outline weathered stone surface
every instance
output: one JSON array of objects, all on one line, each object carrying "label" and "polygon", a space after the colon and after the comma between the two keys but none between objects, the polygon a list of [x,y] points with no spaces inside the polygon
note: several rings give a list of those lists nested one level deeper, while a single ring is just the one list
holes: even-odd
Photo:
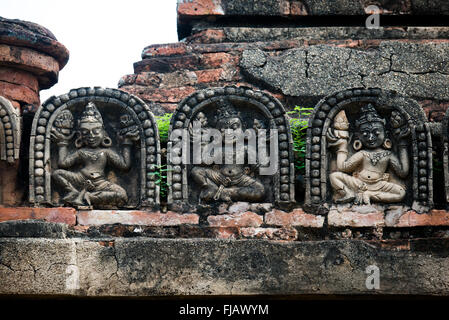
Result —
[{"label": "weathered stone surface", "polygon": [[53,238],[60,239],[66,238],[68,235],[72,234],[68,228],[68,225],[64,223],[57,223],[49,222],[38,220],[12,220],[10,221],[0,222],[0,238]]},{"label": "weathered stone surface", "polygon": [[44,220],[48,222],[63,223],[69,225],[75,225],[76,221],[76,210],[72,208],[61,207],[55,208],[41,208],[19,207],[14,208],[0,208],[0,222],[12,220]]},{"label": "weathered stone surface", "polygon": [[[203,16],[282,16],[315,15],[319,16],[326,15],[366,15],[366,8],[374,1],[362,0],[355,1],[351,0],[324,1],[320,0],[303,0],[299,1],[285,0],[222,0],[218,1],[206,0],[195,0],[182,2],[178,4],[178,18],[183,18]],[[418,15],[422,14],[429,15],[449,15],[449,7],[444,0],[434,0],[430,1],[420,0],[406,0],[394,1],[382,0],[374,2],[380,9],[380,14],[411,14]]]},{"label": "weathered stone surface", "polygon": [[299,97],[321,96],[350,87],[379,87],[390,90],[394,90],[407,96],[423,99],[436,99],[445,100],[449,99],[449,89],[444,84],[449,81],[448,64],[444,62],[449,50],[449,43],[445,41],[440,41],[420,43],[408,43],[393,41],[382,41],[377,49],[366,51],[326,45],[319,45],[288,50],[278,57],[271,57],[257,49],[244,51],[240,65],[246,74],[253,80],[260,81],[270,88],[281,91],[285,95]]},{"label": "weathered stone surface", "polygon": [[[448,240],[420,240],[372,242],[354,241],[271,242],[260,240],[233,241],[225,240],[135,239],[104,239],[97,241],[74,239],[4,239],[0,239],[0,294],[97,296],[101,297],[116,296],[233,295],[255,295],[366,294],[373,295],[390,294],[417,295],[448,295],[449,278],[446,271],[449,253]],[[366,286],[367,275],[366,267],[376,265],[380,271],[380,289],[370,291]]]},{"label": "weathered stone surface", "polygon": [[210,226],[217,227],[259,227],[263,222],[263,218],[259,215],[255,213],[251,212],[241,212],[243,213],[226,214],[218,216],[208,216],[207,220]]},{"label": "weathered stone surface", "polygon": [[278,226],[284,226],[282,227],[291,226],[307,227],[316,228],[322,228],[324,223],[325,217],[317,215],[307,214],[301,209],[295,209],[291,212],[286,212],[279,210],[275,209],[265,214],[265,224],[269,225]]},{"label": "weathered stone surface", "polygon": [[166,226],[174,226],[184,224],[199,224],[199,216],[195,214],[180,214],[173,212],[162,213],[158,212],[135,211],[111,210],[93,210],[91,211],[79,211],[77,214],[77,220],[79,225],[91,225],[114,224],[118,223],[126,225]]},{"label": "weathered stone surface", "polygon": [[361,207],[345,208],[341,209],[333,208],[329,211],[327,218],[329,226],[338,227],[381,227],[385,225],[384,218],[384,213],[377,208],[373,206],[359,206]]}]

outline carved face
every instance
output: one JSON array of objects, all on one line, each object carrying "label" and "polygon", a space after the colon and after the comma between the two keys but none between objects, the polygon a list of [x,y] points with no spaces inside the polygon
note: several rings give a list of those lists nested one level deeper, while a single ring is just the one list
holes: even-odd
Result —
[{"label": "carved face", "polygon": [[89,147],[94,148],[98,147],[102,142],[105,136],[104,130],[102,125],[99,123],[86,122],[82,122],[79,127],[79,130],[81,134],[81,137],[86,145]]},{"label": "carved face", "polygon": [[224,141],[235,142],[236,138],[234,134],[242,131],[242,123],[239,117],[232,117],[220,120],[217,124],[217,128],[221,131]]},{"label": "carved face", "polygon": [[367,123],[360,125],[359,132],[359,138],[364,146],[371,149],[380,147],[383,143],[385,139],[385,128],[382,122],[373,122],[371,123]]}]

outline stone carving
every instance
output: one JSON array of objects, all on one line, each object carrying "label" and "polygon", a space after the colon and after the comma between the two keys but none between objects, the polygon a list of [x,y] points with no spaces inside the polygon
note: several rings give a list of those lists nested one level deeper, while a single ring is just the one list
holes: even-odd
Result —
[{"label": "stone carving", "polygon": [[[172,118],[168,154],[180,154],[181,137],[173,135],[177,129],[185,129],[189,134],[189,140],[186,146],[190,151],[187,163],[176,163],[169,155],[169,203],[183,203],[211,205],[222,202],[267,202],[287,204],[294,200],[293,169],[293,156],[291,146],[291,135],[284,109],[278,100],[266,93],[245,87],[228,87],[207,89],[194,93],[181,102]],[[258,154],[262,145],[266,146],[267,151],[274,154],[278,170],[269,175],[261,174],[261,170],[268,165],[259,161]],[[200,154],[207,154],[220,160],[221,163],[208,163],[194,160]],[[239,138],[236,133],[248,133],[243,140],[243,159],[237,151]],[[214,149],[208,149],[215,138],[220,138],[224,145]],[[201,133],[198,151],[194,147],[195,129],[197,134]],[[257,144],[249,143],[250,138],[261,137]],[[275,131],[269,129],[277,129],[278,136],[269,135]],[[250,159],[258,159],[251,163]],[[272,150],[274,145],[279,148]]]},{"label": "stone carving", "polygon": [[159,188],[155,182],[155,171],[160,164],[160,151],[157,128],[153,116],[146,105],[139,98],[115,89],[91,88],[80,88],[58,97],[52,97],[41,106],[36,114],[33,124],[30,151],[30,202],[36,204],[66,205],[78,207],[110,208],[121,207],[152,207],[159,204]]},{"label": "stone carving", "polygon": [[0,160],[6,161],[11,164],[14,164],[15,160],[19,159],[19,154],[21,135],[21,123],[19,113],[17,109],[13,107],[10,101],[5,98],[0,96]]},{"label": "stone carving", "polygon": [[444,175],[445,192],[446,198],[446,202],[449,202],[449,109],[447,109],[440,128],[438,136],[440,136],[442,143],[442,152]]},{"label": "stone carving", "polygon": [[378,89],[350,89],[324,98],[316,106],[309,122],[306,161],[306,204],[310,210],[320,210],[323,204],[333,202],[337,204],[346,203],[360,205],[368,205],[372,203],[386,204],[399,203],[423,212],[433,205],[432,194],[432,155],[430,130],[424,113],[416,102],[391,92]]}]

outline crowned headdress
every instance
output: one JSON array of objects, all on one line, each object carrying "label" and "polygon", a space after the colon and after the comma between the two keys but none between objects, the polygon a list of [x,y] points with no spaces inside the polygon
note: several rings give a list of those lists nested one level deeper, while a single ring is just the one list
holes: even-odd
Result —
[{"label": "crowned headdress", "polygon": [[231,102],[227,99],[223,98],[217,102],[217,113],[215,117],[215,120],[217,123],[225,119],[233,118],[237,118],[241,119],[240,114],[235,108]]},{"label": "crowned headdress", "polygon": [[380,117],[373,105],[370,102],[369,104],[362,106],[361,111],[360,110],[361,115],[355,122],[356,127],[359,128],[362,124],[380,122],[384,124],[385,125],[386,124],[386,120]]},{"label": "crowned headdress", "polygon": [[86,106],[83,112],[80,117],[79,122],[79,124],[84,123],[98,123],[102,125],[103,125],[103,120],[101,115],[96,106],[93,102],[89,102]]}]

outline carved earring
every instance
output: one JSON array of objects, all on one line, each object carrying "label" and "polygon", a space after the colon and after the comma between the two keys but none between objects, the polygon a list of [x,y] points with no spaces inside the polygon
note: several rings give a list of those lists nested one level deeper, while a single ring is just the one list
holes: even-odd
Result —
[{"label": "carved earring", "polygon": [[383,146],[386,149],[391,149],[392,147],[392,143],[390,139],[386,138],[384,141]]},{"label": "carved earring", "polygon": [[83,141],[81,137],[79,137],[75,140],[74,144],[75,143],[76,148],[79,148],[83,147]]},{"label": "carved earring", "polygon": [[109,137],[105,137],[104,139],[103,137],[102,146],[105,147],[110,147],[112,145],[112,141]]},{"label": "carved earring", "polygon": [[362,147],[363,146],[361,141],[358,139],[354,141],[353,144],[353,149],[356,151],[360,150]]}]

